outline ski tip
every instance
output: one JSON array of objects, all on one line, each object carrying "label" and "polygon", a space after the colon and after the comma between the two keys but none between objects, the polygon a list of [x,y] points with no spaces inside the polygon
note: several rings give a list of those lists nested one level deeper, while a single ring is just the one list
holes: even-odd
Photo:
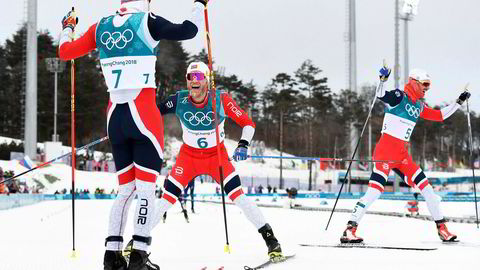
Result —
[{"label": "ski tip", "polygon": [[354,248],[377,249],[403,250],[422,251],[430,251],[437,250],[437,248],[433,247],[426,247],[422,245],[417,246],[415,245],[401,245],[403,244],[395,245],[382,245],[362,243],[342,243],[338,244],[300,244],[300,246],[307,247],[333,248]]},{"label": "ski tip", "polygon": [[270,258],[265,262],[255,267],[244,266],[244,270],[255,270],[262,269],[268,266],[273,264],[277,264],[282,263],[294,257],[295,257],[296,253],[291,253],[293,254],[283,255],[281,260],[274,261]]}]

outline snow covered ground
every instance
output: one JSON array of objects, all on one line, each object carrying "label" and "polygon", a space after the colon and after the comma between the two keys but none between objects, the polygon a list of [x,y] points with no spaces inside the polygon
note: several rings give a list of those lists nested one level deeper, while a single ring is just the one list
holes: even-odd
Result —
[{"label": "snow covered ground", "polygon": [[[449,245],[441,245],[433,222],[415,219],[372,215],[366,215],[360,225],[358,233],[371,243],[420,247],[437,247],[435,251],[414,251],[371,249],[351,249],[304,247],[297,245],[302,243],[315,244],[336,244],[345,226],[350,214],[335,212],[327,232],[325,228],[330,212],[316,212],[277,208],[261,208],[283,246],[285,254],[296,252],[296,257],[288,262],[268,267],[273,270],[289,269],[471,269],[479,266],[480,232],[474,224],[449,223],[449,229],[457,234],[462,241],[469,242],[471,246]],[[76,258],[71,258],[72,244],[72,209],[70,201],[47,201],[24,207],[0,211],[0,270],[29,269],[47,269],[52,270],[63,269],[103,269],[102,264],[108,216],[113,200],[82,200],[75,203],[75,245],[77,253]],[[224,253],[225,237],[222,208],[221,204],[205,203],[195,203],[196,214],[190,214],[190,223],[186,223],[178,205],[173,206],[165,223],[160,223],[152,232],[151,260],[160,265],[162,270],[199,270],[203,268],[216,270],[223,266],[226,269],[243,269],[244,265],[255,266],[266,259],[266,247],[260,236],[236,206],[227,206],[229,241],[232,253],[228,254]],[[130,217],[125,236],[128,241],[132,232],[132,219],[134,207],[131,207]],[[445,208],[464,208],[472,206],[458,203]],[[386,201],[377,201],[373,206],[382,207]],[[341,203],[354,204],[353,200],[347,200]],[[307,199],[297,201],[305,205]],[[397,201],[398,207],[405,202]]]},{"label": "snow covered ground", "polygon": [[[431,269],[471,268],[480,266],[478,255],[480,249],[480,230],[473,224],[449,223],[449,229],[468,245],[444,245],[439,242],[434,222],[403,217],[384,216],[367,214],[361,222],[358,233],[370,243],[418,247],[437,247],[435,251],[411,251],[376,249],[351,249],[302,247],[298,244],[336,244],[351,214],[340,212],[335,213],[327,231],[324,230],[331,212],[325,211],[302,211],[291,209],[262,207],[263,212],[282,244],[285,254],[296,253],[296,258],[268,268],[273,270],[288,269]],[[58,200],[43,202],[28,206],[0,211],[0,270],[25,269],[29,270],[44,269],[103,269],[102,265],[108,218],[112,200],[77,200],[75,206],[75,244],[77,255],[74,259],[70,257],[72,249],[72,210],[71,201]],[[151,260],[160,265],[162,270],[200,270],[205,266],[207,270],[228,269],[244,269],[244,265],[255,266],[266,260],[266,247],[261,237],[236,206],[227,205],[228,230],[231,254],[224,254],[225,238],[222,205],[214,203],[196,202],[196,214],[190,214],[190,223],[186,223],[177,204],[171,209],[166,223],[161,223],[152,233]],[[65,188],[69,189],[71,184],[71,168],[63,164],[54,164],[27,174],[24,179],[31,185],[35,185],[37,180],[44,184],[48,193]],[[76,171],[76,188],[95,190],[98,186],[109,193],[111,189],[117,189],[117,181],[114,173]],[[245,178],[250,176],[278,176],[278,160],[269,160],[263,165],[249,161],[237,163],[237,171]],[[475,204],[464,202],[446,202],[441,204],[445,216],[462,218],[475,216]],[[378,200],[368,210],[394,213],[405,213],[405,201],[394,201]],[[328,208],[333,207],[333,199],[299,199],[295,202],[300,205]],[[295,167],[284,171],[284,177],[296,177],[308,180],[308,170],[300,170],[300,160]],[[15,161],[0,161],[1,166],[18,174],[27,170]],[[287,200],[283,197],[272,203],[272,197],[259,197],[257,202],[263,204],[285,205]],[[215,185],[211,184],[197,185],[195,191],[199,193],[214,193]],[[126,242],[132,234],[134,205],[131,206],[129,223],[125,234]],[[336,209],[352,209],[357,200],[341,200]],[[228,152],[233,153],[236,142],[227,140]],[[424,202],[420,202],[420,214],[429,215]],[[55,176],[60,181],[50,183],[45,175]],[[178,152],[179,143],[171,143],[173,153]],[[267,149],[264,155],[279,155]],[[468,175],[468,170],[457,174]],[[219,200],[218,196],[206,199]]]}]

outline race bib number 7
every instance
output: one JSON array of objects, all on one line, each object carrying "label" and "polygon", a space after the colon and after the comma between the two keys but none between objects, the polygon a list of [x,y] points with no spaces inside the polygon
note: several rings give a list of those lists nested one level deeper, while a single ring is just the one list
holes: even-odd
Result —
[{"label": "race bib number 7", "polygon": [[142,56],[140,57],[134,57],[130,58],[124,57],[110,58],[101,60],[102,69],[109,91],[125,89],[155,88],[154,70],[150,67],[155,67],[155,57],[149,56]]}]

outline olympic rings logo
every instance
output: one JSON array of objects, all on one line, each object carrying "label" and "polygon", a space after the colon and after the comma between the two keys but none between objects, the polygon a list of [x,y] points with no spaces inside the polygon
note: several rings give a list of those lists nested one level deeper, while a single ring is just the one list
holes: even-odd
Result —
[{"label": "olympic rings logo", "polygon": [[102,34],[100,38],[101,43],[106,46],[108,50],[111,50],[114,46],[119,49],[121,49],[125,48],[128,43],[133,40],[134,35],[132,30],[128,29],[127,29],[121,33],[117,31],[118,32],[115,32],[111,33],[107,31]]},{"label": "olympic rings logo", "polygon": [[192,126],[199,126],[197,125],[201,124],[204,126],[210,126],[211,124],[214,120],[212,111],[211,111],[206,114],[202,112],[197,112],[194,114],[191,112],[185,112],[183,116],[185,120],[189,122]]},{"label": "olympic rings logo", "polygon": [[406,103],[405,108],[409,115],[415,118],[418,118],[420,115],[420,109],[413,106],[409,104],[407,104]]}]

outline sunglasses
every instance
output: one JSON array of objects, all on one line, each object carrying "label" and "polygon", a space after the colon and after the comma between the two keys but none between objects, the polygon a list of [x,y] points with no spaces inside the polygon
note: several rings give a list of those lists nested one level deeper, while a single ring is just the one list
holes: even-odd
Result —
[{"label": "sunglasses", "polygon": [[206,77],[204,73],[198,72],[191,72],[193,73],[188,73],[187,76],[187,80],[191,81],[194,77],[197,81],[201,81],[205,79]]},{"label": "sunglasses", "polygon": [[424,81],[424,82],[416,80],[418,82],[424,86],[424,87],[429,88],[430,86],[430,82]]}]

